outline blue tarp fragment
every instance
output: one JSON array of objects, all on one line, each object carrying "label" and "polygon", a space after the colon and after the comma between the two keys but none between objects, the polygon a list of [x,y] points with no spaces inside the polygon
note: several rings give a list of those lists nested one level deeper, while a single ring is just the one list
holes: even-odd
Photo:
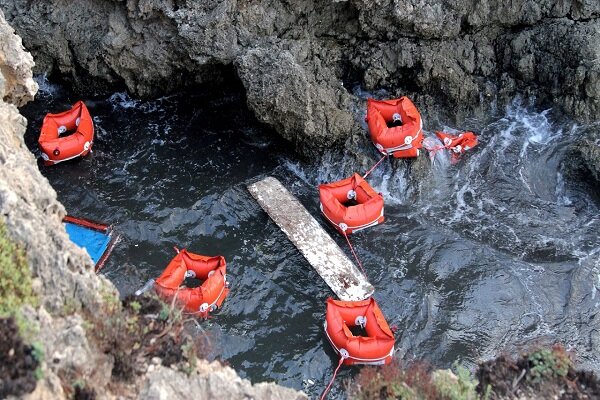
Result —
[{"label": "blue tarp fragment", "polygon": [[70,223],[65,223],[66,230],[71,240],[77,245],[85,249],[96,265],[102,256],[107,249],[109,245],[111,237],[109,232],[103,233],[93,229]]}]

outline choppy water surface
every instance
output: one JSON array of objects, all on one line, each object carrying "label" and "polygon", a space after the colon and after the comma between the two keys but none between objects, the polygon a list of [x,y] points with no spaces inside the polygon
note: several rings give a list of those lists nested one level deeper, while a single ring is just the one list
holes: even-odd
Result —
[{"label": "choppy water surface", "polygon": [[[331,293],[321,279],[248,194],[245,185],[268,173],[276,176],[318,216],[317,183],[345,178],[340,166],[349,163],[342,153],[328,152],[320,160],[300,161],[251,116],[239,87],[216,93],[196,92],[140,102],[118,92],[109,97],[85,99],[94,118],[97,135],[93,154],[85,159],[40,169],[52,184],[69,213],[111,223],[124,237],[102,272],[127,296],[150,278],[158,276],[173,255],[174,244],[202,254],[226,256],[232,289],[221,311],[201,325],[213,342],[212,355],[223,359],[253,382],[271,380],[318,395],[324,388],[338,360],[323,335],[324,301]],[[535,113],[516,105],[501,118],[479,129],[480,145],[455,166],[440,156],[419,191],[409,183],[404,165],[382,164],[369,179],[386,199],[386,223],[351,237],[376,289],[376,297],[390,324],[398,326],[397,355],[405,360],[423,359],[438,367],[449,367],[457,358],[468,365],[534,341],[561,342],[576,351],[583,365],[600,370],[596,353],[600,347],[598,331],[600,224],[597,202],[581,187],[563,177],[562,166],[568,144],[581,129],[553,119],[549,112]],[[67,109],[77,99],[62,88],[44,83],[37,101],[22,109],[30,122],[25,142],[37,156],[36,140],[44,113]],[[358,370],[345,367],[340,374],[330,398],[343,397],[343,381]],[[344,240],[328,227],[329,231],[347,251]],[[377,159],[373,148],[361,150]]]}]

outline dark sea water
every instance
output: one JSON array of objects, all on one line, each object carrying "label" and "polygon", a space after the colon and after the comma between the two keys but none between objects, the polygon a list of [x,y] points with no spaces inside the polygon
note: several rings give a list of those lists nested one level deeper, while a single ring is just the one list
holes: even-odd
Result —
[{"label": "dark sea water", "polygon": [[[332,150],[315,160],[301,160],[286,144],[257,122],[246,106],[242,88],[234,85],[220,90],[197,90],[149,101],[134,100],[124,93],[84,99],[94,119],[97,134],[92,154],[85,159],[41,168],[69,213],[112,224],[123,237],[102,272],[125,297],[159,274],[174,255],[173,246],[184,247],[196,253],[225,256],[232,289],[221,310],[200,326],[198,334],[206,334],[212,343],[209,356],[224,360],[252,382],[273,381],[317,395],[324,389],[338,361],[322,331],[326,298],[332,294],[322,280],[247,192],[246,185],[266,175],[276,175],[325,226],[319,214],[317,184],[342,178],[352,159]],[[563,168],[568,146],[583,128],[554,117],[551,111],[535,112],[517,103],[478,129],[481,144],[454,166],[439,152],[428,176],[417,189],[408,177],[405,164],[383,163],[368,180],[386,199],[386,223],[351,237],[376,291],[375,296],[390,324],[398,326],[396,356],[405,361],[417,359],[445,369],[458,360],[469,366],[503,352],[509,353],[533,343],[560,343],[575,351],[581,364],[598,372],[600,281],[599,205],[583,184],[566,180]],[[38,157],[37,138],[44,114],[64,110],[78,99],[64,87],[42,80],[38,99],[20,110],[30,120],[25,142]],[[344,382],[359,368],[342,368],[329,398],[344,398]],[[350,254],[341,235],[326,227],[342,248]],[[373,147],[363,149],[377,160]]]}]

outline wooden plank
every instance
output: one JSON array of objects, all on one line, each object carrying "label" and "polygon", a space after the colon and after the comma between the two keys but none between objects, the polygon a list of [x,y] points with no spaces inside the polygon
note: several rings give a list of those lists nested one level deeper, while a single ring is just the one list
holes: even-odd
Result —
[{"label": "wooden plank", "polygon": [[350,301],[367,299],[373,294],[374,289],[367,279],[350,260],[333,239],[329,236],[318,222],[294,196],[276,179],[272,177],[268,177],[248,186],[248,190],[261,206],[288,237],[334,292],[340,300]]}]

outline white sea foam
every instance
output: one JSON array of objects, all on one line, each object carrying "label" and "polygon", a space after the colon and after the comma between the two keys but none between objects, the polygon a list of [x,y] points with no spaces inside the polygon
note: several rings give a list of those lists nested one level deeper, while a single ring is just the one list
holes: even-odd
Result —
[{"label": "white sea foam", "polygon": [[34,81],[38,84],[39,88],[36,96],[39,98],[53,98],[59,93],[60,89],[58,85],[50,83],[48,79],[47,74],[43,74],[34,76]]},{"label": "white sea foam", "polygon": [[131,98],[129,94],[125,92],[116,92],[109,97],[108,101],[115,110],[120,109],[131,109],[143,112],[144,113],[153,113],[162,110],[163,103],[170,100],[172,96],[167,96],[152,100],[147,101]]},{"label": "white sea foam", "polygon": [[[383,194],[386,206],[398,206],[409,207],[411,216],[425,221],[435,221],[467,236],[524,259],[537,258],[552,260],[556,257],[577,257],[587,249],[600,247],[597,236],[592,239],[589,234],[597,226],[600,230],[600,219],[593,222],[582,216],[575,217],[573,206],[578,201],[575,196],[585,195],[571,187],[560,170],[567,145],[579,132],[578,128],[555,122],[549,109],[541,112],[531,111],[517,102],[506,109],[506,115],[477,132],[480,144],[465,155],[455,165],[451,164],[447,152],[441,151],[435,155],[430,173],[417,186],[411,177],[410,164],[395,160],[386,160],[373,171],[368,179],[372,187]],[[326,152],[315,164],[307,165],[286,160],[286,168],[307,184],[313,186],[346,178],[356,171],[360,173],[369,168],[358,164],[356,156],[331,150]],[[449,127],[444,127],[447,132],[457,132]],[[419,194],[417,202],[414,197],[417,189]],[[532,263],[532,272],[537,267]]]}]

